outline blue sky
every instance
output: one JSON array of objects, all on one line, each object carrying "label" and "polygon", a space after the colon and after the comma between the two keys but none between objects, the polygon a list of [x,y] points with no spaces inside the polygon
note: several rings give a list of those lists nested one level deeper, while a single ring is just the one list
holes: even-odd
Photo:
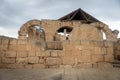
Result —
[{"label": "blue sky", "polygon": [[[40,19],[38,20],[45,19],[57,19],[79,8],[83,9],[85,11],[96,18],[105,23],[113,30],[116,29],[120,30],[120,0],[0,0],[0,35],[10,36],[13,37],[17,37],[18,33],[18,31],[22,25],[23,24],[29,20],[34,19]],[[119,36],[120,38],[120,35]]]}]

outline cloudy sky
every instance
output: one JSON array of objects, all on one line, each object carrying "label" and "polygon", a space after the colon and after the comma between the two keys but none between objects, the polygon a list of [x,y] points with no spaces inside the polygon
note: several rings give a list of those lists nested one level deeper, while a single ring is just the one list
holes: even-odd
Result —
[{"label": "cloudy sky", "polygon": [[[116,29],[120,30],[120,0],[0,0],[0,35],[3,35],[13,37],[17,37],[19,28],[26,22],[29,20],[34,19],[40,19],[38,20],[45,19],[57,19],[79,8],[83,9],[85,11],[91,15],[95,17],[101,21],[109,25],[109,26],[112,30]],[[119,36],[120,38],[120,35]]]}]

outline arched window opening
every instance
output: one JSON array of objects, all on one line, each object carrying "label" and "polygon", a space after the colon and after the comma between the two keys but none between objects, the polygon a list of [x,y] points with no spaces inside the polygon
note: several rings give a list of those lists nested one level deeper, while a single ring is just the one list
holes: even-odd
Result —
[{"label": "arched window opening", "polygon": [[40,26],[33,26],[29,28],[28,31],[28,37],[27,35],[28,39],[36,40],[45,39],[45,34],[44,29]]},{"label": "arched window opening", "polygon": [[44,32],[44,29],[40,26],[34,26],[34,30],[38,30],[40,32]]},{"label": "arched window opening", "polygon": [[[55,40],[69,40],[69,36],[70,36],[70,34],[73,28],[72,27],[68,27],[68,26],[62,27],[57,30],[57,36],[55,37]],[[58,37],[59,34],[59,37]],[[59,38],[59,39],[58,39]]]}]

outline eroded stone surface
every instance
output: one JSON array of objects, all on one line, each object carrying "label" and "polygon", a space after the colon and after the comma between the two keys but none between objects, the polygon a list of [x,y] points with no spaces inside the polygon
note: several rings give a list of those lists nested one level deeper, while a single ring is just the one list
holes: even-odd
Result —
[{"label": "eroded stone surface", "polygon": [[[18,32],[18,39],[0,38],[0,65],[1,63],[0,68],[25,68],[29,69],[36,68],[58,68],[62,66],[63,67],[67,66],[80,68],[83,67],[87,67],[85,68],[92,67],[98,67],[98,64],[103,62],[107,64],[108,63],[110,63],[114,61],[114,59],[120,59],[120,41],[117,37],[119,31],[117,30],[112,31],[107,25],[98,21],[99,22],[93,22],[89,23],[81,20],[42,20],[31,20],[22,25],[22,26]],[[104,32],[106,36],[106,40],[103,40],[103,32]]]}]

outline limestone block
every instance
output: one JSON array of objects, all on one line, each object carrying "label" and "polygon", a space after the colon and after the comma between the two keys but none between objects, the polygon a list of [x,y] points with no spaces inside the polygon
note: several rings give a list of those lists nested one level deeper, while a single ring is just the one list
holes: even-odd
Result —
[{"label": "limestone block", "polygon": [[31,51],[32,47],[31,48],[31,44],[26,44],[26,49],[27,51]]},{"label": "limestone block", "polygon": [[8,50],[8,44],[4,45],[2,45],[2,50],[6,50],[4,51]]},{"label": "limestone block", "polygon": [[74,59],[74,65],[76,65],[80,62],[78,62],[78,58],[76,56]]},{"label": "limestone block", "polygon": [[12,44],[10,45],[9,46],[9,50],[16,51],[17,49],[17,48],[16,44]]},{"label": "limestone block", "polygon": [[79,21],[73,21],[72,25],[73,23],[73,26],[77,27],[75,26],[79,26],[83,24]]},{"label": "limestone block", "polygon": [[41,46],[36,46],[36,51],[40,51],[39,52],[41,51]]},{"label": "limestone block", "polygon": [[39,57],[28,57],[28,63],[34,64],[32,63],[38,63],[39,61]]},{"label": "limestone block", "polygon": [[107,49],[104,47],[100,48],[102,49],[102,54],[107,54]]},{"label": "limestone block", "polygon": [[94,50],[95,48],[95,53],[93,54],[104,54],[102,52],[102,48],[100,47],[95,47]]},{"label": "limestone block", "polygon": [[91,56],[91,50],[82,50],[82,55],[86,55]]},{"label": "limestone block", "polygon": [[118,41],[114,43],[114,47],[116,47],[116,49],[119,45]]},{"label": "limestone block", "polygon": [[114,68],[113,67],[111,63],[103,62],[99,62],[98,64],[98,68],[105,68],[103,69],[108,68],[106,69],[110,68]]},{"label": "limestone block", "polygon": [[11,40],[10,41],[11,46],[12,45],[16,45],[17,43],[17,39],[13,39]]},{"label": "limestone block", "polygon": [[34,63],[33,68],[38,69],[42,69],[46,68],[44,64],[35,64]]},{"label": "limestone block", "polygon": [[63,50],[63,46],[62,42],[57,42],[55,46],[56,49],[59,50]]},{"label": "limestone block", "polygon": [[2,39],[0,39],[0,46],[2,43]]},{"label": "limestone block", "polygon": [[88,46],[84,45],[82,46],[84,50],[91,50],[93,47],[89,45]]},{"label": "limestone block", "polygon": [[27,37],[25,36],[18,36],[19,40],[27,40]]},{"label": "limestone block", "polygon": [[113,54],[113,47],[109,47],[105,49],[107,49],[107,54]]},{"label": "limestone block", "polygon": [[25,58],[16,58],[16,63],[20,64],[24,64],[27,63],[27,59]]},{"label": "limestone block", "polygon": [[53,42],[47,42],[47,48],[50,49],[55,49],[55,43]]},{"label": "limestone block", "polygon": [[93,43],[95,47],[103,47],[104,46],[104,42],[102,41],[94,41]]},{"label": "limestone block", "polygon": [[2,39],[2,44],[4,45],[8,45],[9,41],[9,39]]},{"label": "limestone block", "polygon": [[80,45],[79,46],[75,46],[75,48],[79,50],[83,50],[85,47]]},{"label": "limestone block", "polygon": [[6,64],[4,65],[5,67],[3,68],[10,69],[15,69],[16,68],[16,64]]},{"label": "limestone block", "polygon": [[50,55],[51,57],[51,52],[52,51],[49,50],[45,51],[45,56],[49,57]]},{"label": "limestone block", "polygon": [[59,67],[61,68],[70,69],[74,66],[70,65],[60,65]]},{"label": "limestone block", "polygon": [[107,41],[105,41],[104,44],[106,47],[113,47],[113,42]]},{"label": "limestone block", "polygon": [[53,41],[53,36],[55,35],[51,34],[47,34],[49,35],[46,35],[46,41]]},{"label": "limestone block", "polygon": [[19,39],[17,43],[18,44],[26,44],[27,42],[28,41],[24,40]]},{"label": "limestone block", "polygon": [[15,58],[4,58],[3,56],[2,61],[2,63],[15,63]]},{"label": "limestone block", "polygon": [[82,53],[82,55],[78,57],[78,58],[79,61],[77,62],[82,63],[87,62],[91,62],[91,52],[88,50],[83,50]]},{"label": "limestone block", "polygon": [[39,64],[40,62],[41,64],[45,63],[45,59],[44,58],[40,58],[39,60]]},{"label": "limestone block", "polygon": [[63,47],[64,47],[64,50],[70,50],[75,46],[70,44],[65,45],[65,43]]},{"label": "limestone block", "polygon": [[29,51],[28,53],[28,57],[35,57],[36,56],[36,52],[34,51]]},{"label": "limestone block", "polygon": [[17,47],[17,51],[26,51],[26,45],[23,45],[19,44],[21,45],[16,45]]},{"label": "limestone block", "polygon": [[[82,51],[74,49],[72,50],[69,52],[68,51],[69,56],[81,56],[82,52]],[[65,56],[67,56],[66,54]]]},{"label": "limestone block", "polygon": [[60,58],[56,58],[48,57],[46,60],[46,64],[49,65],[60,65],[62,61],[61,60]]},{"label": "limestone block", "polygon": [[16,51],[7,51],[5,55],[5,57],[16,57]]},{"label": "limestone block", "polygon": [[113,62],[114,58],[114,56],[110,54],[111,55],[107,54],[109,55],[104,55],[104,60],[107,62]]},{"label": "limestone block", "polygon": [[0,63],[2,63],[2,58],[0,56]]},{"label": "limestone block", "polygon": [[90,63],[83,63],[79,64],[76,66],[74,67],[79,68],[92,68],[92,64]]},{"label": "limestone block", "polygon": [[62,44],[68,45],[72,43],[72,41],[67,40],[62,42],[64,43]]},{"label": "limestone block", "polygon": [[117,45],[119,46],[115,47],[119,50],[120,50],[120,44]]},{"label": "limestone block", "polygon": [[59,65],[50,65],[46,67],[49,68],[53,68],[51,69],[59,68]]},{"label": "limestone block", "polygon": [[81,45],[88,46],[90,46],[90,42],[88,41],[82,40],[81,43]]},{"label": "limestone block", "polygon": [[4,51],[0,51],[0,57],[4,57],[6,52]]},{"label": "limestone block", "polygon": [[17,53],[17,57],[27,57],[28,53],[27,51],[18,51]]},{"label": "limestone block", "polygon": [[102,35],[102,34],[101,30],[91,25],[87,24],[83,24],[79,27],[75,27],[71,33],[70,38],[70,40],[75,40],[73,41],[80,40],[93,40],[102,41],[103,40]]},{"label": "limestone block", "polygon": [[13,63],[15,64],[6,64],[6,68],[9,69],[24,69],[24,64],[17,64]]},{"label": "limestone block", "polygon": [[36,51],[36,45],[31,45],[31,50],[29,51]]},{"label": "limestone block", "polygon": [[[36,55],[37,56],[43,57],[46,56],[46,53],[42,51],[38,52],[37,50]],[[49,56],[50,56],[50,55],[49,54]]]},{"label": "limestone block", "polygon": [[74,57],[72,56],[66,56],[62,58],[64,60],[62,60],[64,65],[71,65],[75,64]]},{"label": "limestone block", "polygon": [[73,22],[71,21],[65,21],[67,22],[63,22],[62,21],[61,26],[66,26],[64,25],[68,26],[73,25]]},{"label": "limestone block", "polygon": [[32,69],[33,67],[33,65],[31,64],[26,64],[25,67],[27,69]]},{"label": "limestone block", "polygon": [[94,42],[96,41],[90,41],[89,39],[89,42],[90,46],[94,46]]},{"label": "limestone block", "polygon": [[2,45],[0,43],[0,52],[2,49]]},{"label": "limestone block", "polygon": [[64,52],[60,50],[59,52],[58,50],[58,55],[59,57],[63,57],[64,56]]},{"label": "limestone block", "polygon": [[73,50],[66,50],[65,53],[64,57],[65,56],[73,56],[72,51]]},{"label": "limestone block", "polygon": [[58,56],[58,52],[56,51],[51,51],[51,56],[53,57],[57,57]]},{"label": "limestone block", "polygon": [[[81,45],[81,41],[73,41],[73,44],[77,45]],[[71,41],[70,40],[70,42],[71,42]],[[84,43],[83,42],[83,44],[84,44]]]},{"label": "limestone block", "polygon": [[[32,23],[31,22],[23,25],[25,26],[29,27],[27,26],[31,26]],[[30,23],[31,23],[31,24],[30,25]]]},{"label": "limestone block", "polygon": [[103,55],[97,54],[93,55],[92,56],[92,62],[99,62],[104,61]]}]

